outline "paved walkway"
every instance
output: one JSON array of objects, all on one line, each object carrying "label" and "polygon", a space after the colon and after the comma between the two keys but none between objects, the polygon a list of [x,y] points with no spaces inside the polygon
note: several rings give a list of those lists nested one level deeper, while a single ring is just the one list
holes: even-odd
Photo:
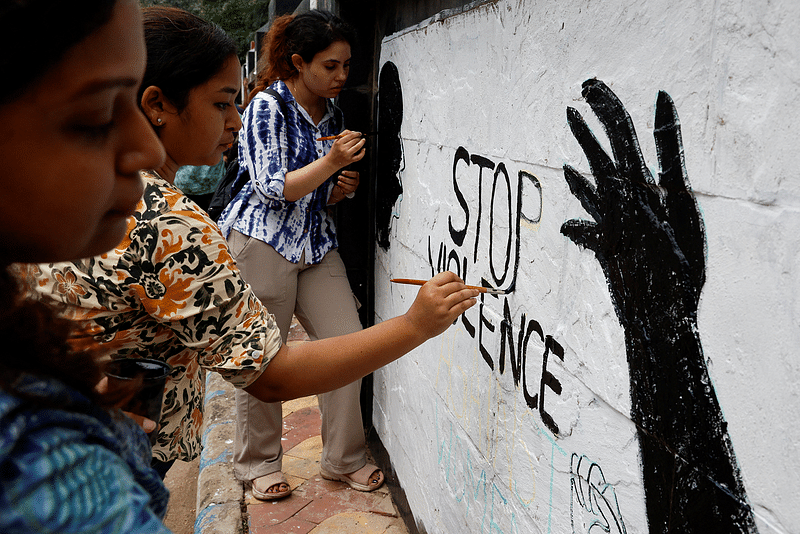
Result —
[{"label": "paved walkway", "polygon": [[[283,434],[283,471],[293,491],[290,497],[276,501],[266,502],[254,498],[249,487],[244,487],[233,478],[231,462],[234,425],[230,415],[233,408],[232,388],[210,376],[206,400],[206,421],[204,435],[204,451],[200,461],[198,484],[196,534],[242,532],[246,534],[320,534],[337,533],[360,534],[409,534],[396,508],[386,485],[371,493],[355,491],[344,483],[324,480],[319,474],[319,459],[321,454],[320,415],[315,396],[283,402],[284,429]],[[288,341],[289,346],[307,341],[307,336],[298,323],[294,323]]]}]

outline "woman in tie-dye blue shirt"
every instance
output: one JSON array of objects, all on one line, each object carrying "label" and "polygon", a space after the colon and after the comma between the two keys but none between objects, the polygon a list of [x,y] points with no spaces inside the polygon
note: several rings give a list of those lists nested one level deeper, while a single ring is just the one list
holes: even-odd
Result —
[{"label": "woman in tie-dye blue shirt", "polygon": [[[319,263],[328,252],[338,246],[333,219],[328,212],[331,197],[337,185],[338,174],[332,174],[315,188],[300,198],[289,200],[283,196],[287,173],[313,163],[331,151],[334,140],[318,141],[321,137],[335,136],[344,130],[341,110],[325,98],[322,120],[315,124],[305,109],[299,106],[286,83],[278,80],[270,87],[283,98],[287,115],[283,116],[281,106],[275,97],[263,91],[256,94],[244,112],[239,144],[240,173],[246,169],[257,178],[247,183],[220,217],[220,227],[226,237],[234,230],[268,244],[288,260],[297,263],[304,252],[308,263]],[[357,178],[356,171],[345,171],[345,180]],[[362,146],[364,140],[356,137]]]},{"label": "woman in tie-dye blue shirt", "polygon": [[[365,156],[363,135],[344,129],[342,114],[332,101],[343,88],[348,75],[354,32],[342,20],[328,12],[314,10],[296,16],[288,15],[275,20],[266,38],[262,55],[268,57],[268,67],[260,72],[257,92],[245,110],[239,138],[239,161],[242,172],[247,171],[251,178],[220,217],[220,225],[243,276],[275,318],[285,342],[293,314],[314,340],[351,333],[361,329],[357,308],[337,246],[336,230],[328,207],[354,194],[359,182],[358,172],[345,169]],[[344,481],[357,490],[372,491],[384,483],[382,470],[366,462],[365,443],[359,403],[360,380],[319,397],[322,419],[323,452],[319,470],[324,478]],[[281,472],[281,408],[279,403],[265,404],[244,392],[237,392],[237,437],[234,449],[234,467],[238,478],[252,483],[254,496],[266,500],[282,498],[291,492]]]}]

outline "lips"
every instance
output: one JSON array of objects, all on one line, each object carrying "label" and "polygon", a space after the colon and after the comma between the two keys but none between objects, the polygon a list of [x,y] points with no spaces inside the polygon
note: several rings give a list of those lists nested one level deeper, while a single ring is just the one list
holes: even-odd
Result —
[{"label": "lips", "polygon": [[144,185],[140,177],[135,188],[130,191],[130,195],[126,194],[124,198],[120,198],[113,208],[107,212],[107,216],[114,217],[128,217],[134,214],[144,192]]},{"label": "lips", "polygon": [[135,210],[130,210],[130,211],[118,209],[113,209],[105,214],[105,219],[110,220],[127,219],[134,214]]},{"label": "lips", "polygon": [[135,201],[137,202],[121,204],[116,206],[106,214],[111,217],[123,217],[127,218],[135,213],[139,202],[139,200]]}]

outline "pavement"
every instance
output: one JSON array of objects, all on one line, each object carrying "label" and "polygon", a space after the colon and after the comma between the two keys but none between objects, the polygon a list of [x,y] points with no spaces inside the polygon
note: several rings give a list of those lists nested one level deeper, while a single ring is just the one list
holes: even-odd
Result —
[{"label": "pavement", "polygon": [[[390,492],[388,483],[372,493],[358,492],[344,483],[325,480],[319,474],[319,462],[322,446],[320,434],[320,415],[315,395],[283,403],[283,471],[293,491],[292,495],[282,500],[266,502],[254,498],[249,487],[236,480],[233,474],[232,461],[235,416],[233,388],[215,373],[208,373],[206,382],[205,415],[203,433],[203,452],[197,464],[196,519],[194,523],[194,534],[284,534],[321,534],[338,533],[359,534],[409,534],[408,530]],[[295,321],[288,337],[288,345],[308,342],[308,337]],[[368,452],[371,462],[383,467],[388,479],[392,477],[391,467],[375,461]],[[181,487],[171,490],[186,491],[186,481],[173,483]],[[171,512],[166,519],[174,521],[177,513],[187,515],[185,511]]]}]

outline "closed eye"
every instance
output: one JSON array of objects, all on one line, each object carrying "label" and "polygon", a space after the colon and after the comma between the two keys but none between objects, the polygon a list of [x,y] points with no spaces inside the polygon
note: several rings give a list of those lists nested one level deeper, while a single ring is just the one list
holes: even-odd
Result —
[{"label": "closed eye", "polygon": [[106,140],[109,136],[115,125],[113,120],[106,123],[97,125],[77,124],[72,127],[73,131],[88,141],[92,143],[100,143]]}]

